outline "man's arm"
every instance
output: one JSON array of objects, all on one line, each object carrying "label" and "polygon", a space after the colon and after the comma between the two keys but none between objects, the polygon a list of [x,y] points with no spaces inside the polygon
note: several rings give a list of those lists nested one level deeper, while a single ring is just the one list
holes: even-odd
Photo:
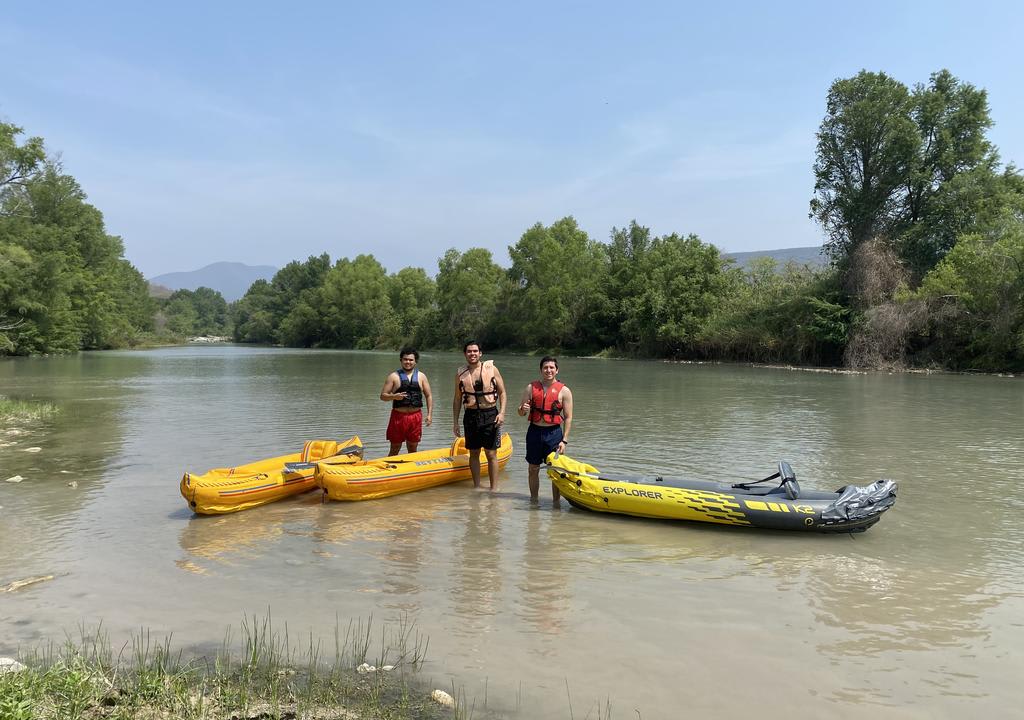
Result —
[{"label": "man's arm", "polygon": [[532,385],[527,385],[522,394],[519,406],[518,406],[517,411],[520,416],[524,416],[529,412],[532,398]]},{"label": "man's arm", "polygon": [[568,442],[572,423],[573,413],[573,399],[571,391],[568,387],[564,387],[561,394],[562,396],[561,401],[563,408],[563,419],[562,426],[563,438],[558,449],[560,454],[564,451],[564,447]]},{"label": "man's arm", "polygon": [[453,433],[456,438],[460,437],[459,417],[462,406],[462,399],[461,374],[457,374],[456,379],[455,390],[453,402]]},{"label": "man's arm", "polygon": [[494,368],[495,376],[495,381],[498,393],[498,413],[496,417],[496,424],[501,425],[504,421],[505,408],[507,401],[506,391],[502,376],[496,367]]},{"label": "man's arm", "polygon": [[426,402],[427,412],[425,421],[427,426],[432,425],[432,420],[433,402],[431,389],[426,375],[421,372],[419,375],[420,377],[420,385]]},{"label": "man's arm", "polygon": [[395,393],[394,391],[400,384],[400,380],[397,373],[392,372],[387,377],[380,394],[380,401],[391,401],[405,399],[406,393]]}]

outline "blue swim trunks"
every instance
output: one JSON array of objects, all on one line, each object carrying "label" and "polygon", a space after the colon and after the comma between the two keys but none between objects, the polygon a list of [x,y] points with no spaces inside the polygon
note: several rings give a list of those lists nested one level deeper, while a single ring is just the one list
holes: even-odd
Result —
[{"label": "blue swim trunks", "polygon": [[555,451],[562,439],[563,434],[561,425],[541,426],[531,423],[526,436],[526,459],[529,464],[536,465],[543,464],[548,454]]}]

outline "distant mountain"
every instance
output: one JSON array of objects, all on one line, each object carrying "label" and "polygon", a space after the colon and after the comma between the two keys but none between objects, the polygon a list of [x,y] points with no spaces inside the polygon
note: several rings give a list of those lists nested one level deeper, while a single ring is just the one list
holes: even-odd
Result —
[{"label": "distant mountain", "polygon": [[764,257],[773,257],[780,267],[791,261],[801,265],[805,264],[814,267],[827,265],[827,259],[823,254],[823,248],[818,246],[805,247],[759,251],[730,253],[722,253],[724,257],[734,259],[738,267],[747,268],[754,260]]},{"label": "distant mountain", "polygon": [[236,262],[217,262],[191,272],[175,272],[163,274],[149,279],[150,285],[158,285],[174,290],[183,289],[194,290],[200,287],[206,287],[219,291],[227,302],[231,302],[242,297],[252,284],[259,279],[271,279],[278,269],[271,266],[251,266]]}]

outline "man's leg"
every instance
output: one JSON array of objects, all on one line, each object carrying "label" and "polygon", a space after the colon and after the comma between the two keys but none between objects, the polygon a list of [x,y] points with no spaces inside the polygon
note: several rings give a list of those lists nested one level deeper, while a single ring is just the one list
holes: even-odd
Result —
[{"label": "man's leg", "polygon": [[402,443],[401,441],[397,442],[391,441],[390,442],[389,456],[397,455],[400,451]]},{"label": "man's leg", "polygon": [[493,490],[496,488],[497,476],[500,468],[497,458],[497,451],[489,448],[484,450],[485,454],[487,458],[490,489]]},{"label": "man's leg", "polygon": [[539,473],[540,465],[529,464],[528,469],[529,487],[531,500],[539,500]]},{"label": "man's leg", "polygon": [[480,455],[480,448],[469,449],[469,465],[473,481],[474,487],[479,489],[481,480]]},{"label": "man's leg", "polygon": [[419,442],[411,442],[407,441],[406,444],[408,453],[413,453],[417,451],[418,446]]}]

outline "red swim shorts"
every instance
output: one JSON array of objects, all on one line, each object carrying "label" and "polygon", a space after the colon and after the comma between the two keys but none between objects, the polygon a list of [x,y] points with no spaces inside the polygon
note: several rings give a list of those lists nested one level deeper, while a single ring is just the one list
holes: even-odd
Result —
[{"label": "red swim shorts", "polygon": [[391,413],[386,435],[386,439],[390,442],[395,443],[410,442],[415,444],[420,442],[422,435],[422,411],[403,413],[393,409]]}]

